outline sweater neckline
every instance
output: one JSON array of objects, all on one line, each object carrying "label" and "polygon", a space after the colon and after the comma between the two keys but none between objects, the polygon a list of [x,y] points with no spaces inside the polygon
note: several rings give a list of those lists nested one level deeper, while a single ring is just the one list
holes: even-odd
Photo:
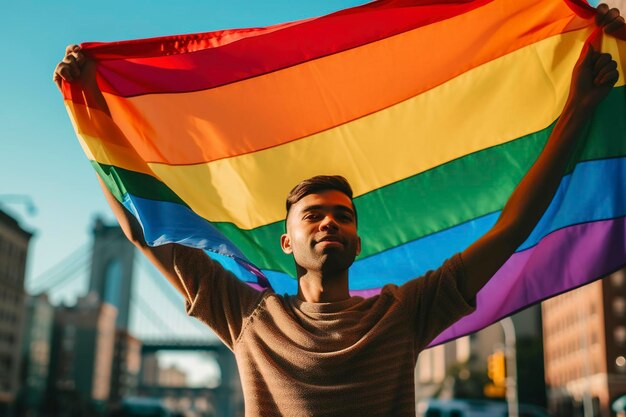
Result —
[{"label": "sweater neckline", "polygon": [[354,306],[362,301],[362,297],[358,297],[354,296],[347,299],[335,302],[327,302],[317,303],[302,301],[295,295],[289,297],[292,304],[298,309],[306,313],[336,313],[347,309]]}]

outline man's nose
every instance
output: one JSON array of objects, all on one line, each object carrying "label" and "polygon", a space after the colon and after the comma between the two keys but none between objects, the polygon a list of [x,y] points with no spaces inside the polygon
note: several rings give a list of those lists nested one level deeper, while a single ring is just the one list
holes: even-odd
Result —
[{"label": "man's nose", "polygon": [[326,215],[322,221],[320,223],[320,230],[337,230],[338,226],[334,218],[330,215]]}]

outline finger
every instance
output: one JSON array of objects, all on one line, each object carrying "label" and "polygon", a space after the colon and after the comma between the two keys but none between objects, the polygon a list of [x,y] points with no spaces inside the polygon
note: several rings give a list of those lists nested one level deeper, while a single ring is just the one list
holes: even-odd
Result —
[{"label": "finger", "polygon": [[61,90],[61,85],[64,78],[62,74],[64,64],[58,64],[53,74],[53,82],[55,82],[58,88]]},{"label": "finger", "polygon": [[609,10],[609,6],[607,4],[603,3],[596,8],[596,13],[595,20],[597,25],[601,25],[601,21],[602,21]]},{"label": "finger", "polygon": [[602,54],[596,50],[591,43],[588,43],[586,51],[583,52],[579,58],[579,62],[578,65],[582,65],[592,67]]},{"label": "finger", "polygon": [[619,73],[616,69],[612,71],[608,72],[605,74],[603,76],[599,81],[597,85],[600,86],[606,87],[607,86],[614,86],[617,81],[618,81],[619,77]]},{"label": "finger", "polygon": [[66,66],[71,74],[72,78],[77,78],[80,74],[80,68],[78,63],[74,55],[70,54],[63,59],[62,63],[66,64]]},{"label": "finger", "polygon": [[78,51],[72,52],[67,56],[71,56],[74,58],[74,62],[80,67],[83,65],[86,59],[82,51],[79,49]]},{"label": "finger", "polygon": [[54,75],[53,76],[53,80],[62,79],[68,81],[72,81],[73,79],[72,73],[67,63],[63,62],[59,63],[55,69]]},{"label": "finger", "polygon": [[79,45],[73,44],[66,46],[65,55],[71,54],[69,53],[73,52],[76,52],[80,50],[81,49]]},{"label": "finger", "polygon": [[594,70],[596,73],[598,72],[605,66],[610,62],[612,61],[612,57],[610,54],[606,53],[601,53],[595,61],[594,66]]},{"label": "finger", "polygon": [[62,84],[62,80],[58,73],[55,71],[53,75],[53,81],[57,86],[59,89],[60,90],[62,89],[61,84]]},{"label": "finger", "polygon": [[624,26],[625,22],[624,17],[620,16],[618,16],[615,20],[605,26],[604,31],[607,33],[612,33],[620,29]]},{"label": "finger", "polygon": [[612,22],[621,15],[618,9],[614,8],[611,8],[607,13],[603,15],[598,24],[600,26],[605,26]]},{"label": "finger", "polygon": [[617,72],[617,63],[614,61],[610,61],[599,70],[596,75],[594,79],[594,83],[597,85],[601,84],[602,80],[608,74],[612,72]]}]

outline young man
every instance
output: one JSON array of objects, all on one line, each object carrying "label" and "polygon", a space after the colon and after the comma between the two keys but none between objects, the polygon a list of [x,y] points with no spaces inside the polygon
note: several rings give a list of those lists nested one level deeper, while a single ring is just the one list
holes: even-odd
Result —
[{"label": "young man", "polygon": [[[145,243],[140,225],[103,186],[107,199],[127,236],[185,297],[187,312],[208,324],[235,353],[240,371],[247,416],[411,416],[415,414],[413,370],[419,352],[441,331],[472,310],[476,293],[525,240],[545,210],[558,185],[569,157],[576,145],[578,134],[597,105],[608,93],[618,79],[617,66],[608,54],[601,54],[591,48],[584,50],[574,70],[570,94],[563,112],[539,158],[512,194],[495,226],[484,236],[460,254],[455,255],[440,268],[399,287],[388,284],[378,296],[367,299],[351,297],[348,291],[348,269],[362,248],[357,231],[357,214],[352,202],[352,191],[344,178],[335,176],[314,177],[297,185],[287,197],[286,231],[280,241],[283,252],[294,255],[299,283],[298,296],[286,297],[269,292],[258,292],[238,280],[199,250],[173,244],[151,247]],[[55,71],[55,81],[92,78],[93,68],[76,46],[71,46]],[[600,5],[596,21],[608,31],[626,39],[626,27],[617,10]]]}]

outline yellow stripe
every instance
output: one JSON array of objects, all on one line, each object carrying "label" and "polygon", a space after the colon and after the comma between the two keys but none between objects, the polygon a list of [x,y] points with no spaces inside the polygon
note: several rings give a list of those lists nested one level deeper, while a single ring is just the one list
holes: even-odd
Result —
[{"label": "yellow stripe", "polygon": [[[284,199],[289,190],[302,179],[318,174],[342,174],[351,181],[356,196],[424,171],[466,154],[509,141],[547,127],[560,114],[568,92],[572,68],[590,31],[586,29],[554,37],[528,47],[477,68],[425,93],[389,108],[336,128],[272,149],[198,165],[178,166],[150,163],[151,170],[199,214],[212,221],[229,221],[247,230],[284,218]],[[620,45],[622,56],[626,55],[623,41]],[[622,76],[618,85],[624,85]]]}]

